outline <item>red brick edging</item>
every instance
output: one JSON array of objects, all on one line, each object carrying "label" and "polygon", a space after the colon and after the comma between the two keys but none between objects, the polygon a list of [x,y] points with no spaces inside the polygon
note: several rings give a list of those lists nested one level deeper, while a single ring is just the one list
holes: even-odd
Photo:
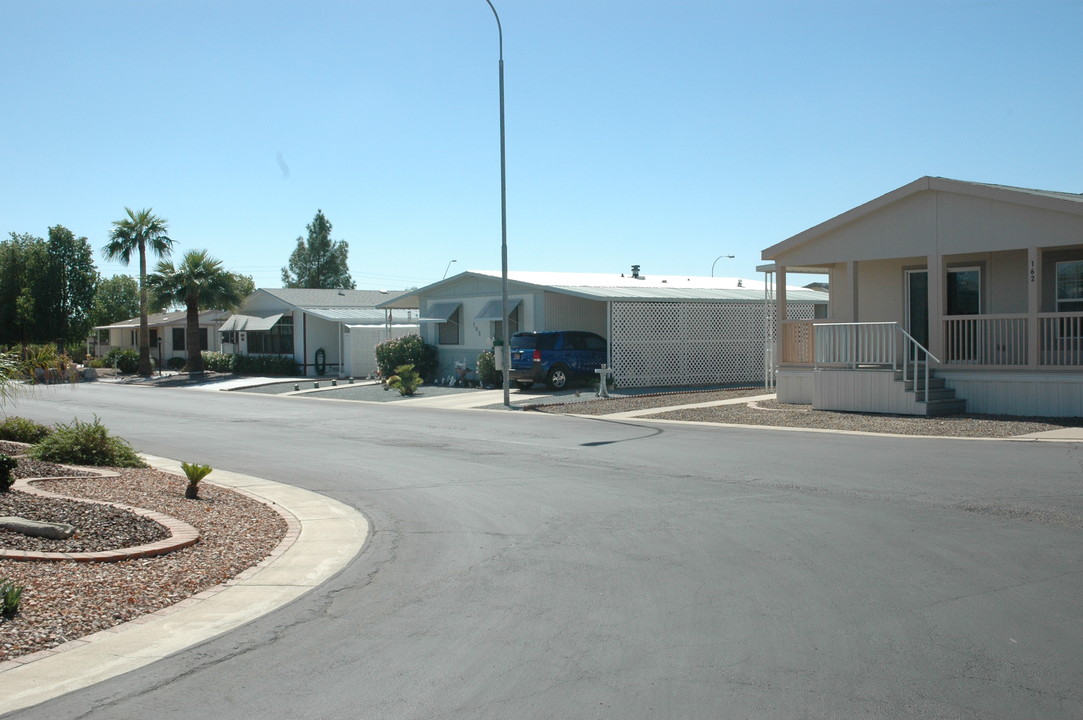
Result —
[{"label": "red brick edging", "polygon": [[[25,478],[17,480],[12,487],[34,495],[107,505],[131,512],[161,524],[170,532],[170,537],[149,544],[103,551],[62,553],[0,549],[0,559],[33,561],[110,562],[163,555],[199,542],[199,533],[196,528],[178,519],[155,511],[117,503],[70,497],[37,488],[30,484],[30,480],[62,479],[58,478]],[[107,477],[112,473],[102,472],[100,476]]]}]

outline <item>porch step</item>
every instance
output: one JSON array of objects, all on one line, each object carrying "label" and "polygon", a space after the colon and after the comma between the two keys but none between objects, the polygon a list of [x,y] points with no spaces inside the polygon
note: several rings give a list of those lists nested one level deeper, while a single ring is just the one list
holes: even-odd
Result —
[{"label": "porch step", "polygon": [[940,399],[936,400],[930,399],[928,403],[924,403],[926,411],[925,417],[938,417],[942,416],[962,414],[966,412],[966,399]]},{"label": "porch step", "polygon": [[936,377],[931,370],[928,377],[928,390],[926,394],[926,380],[924,364],[922,362],[909,380],[903,380],[901,371],[896,371],[895,380],[903,385],[904,392],[915,394],[918,406],[923,406],[927,417],[935,417],[966,413],[966,399],[957,398],[954,390],[946,387],[944,379]]}]

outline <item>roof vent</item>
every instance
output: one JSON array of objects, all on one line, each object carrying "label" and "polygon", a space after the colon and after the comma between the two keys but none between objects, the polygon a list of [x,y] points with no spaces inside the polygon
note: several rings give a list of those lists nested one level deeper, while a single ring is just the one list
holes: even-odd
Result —
[{"label": "roof vent", "polygon": [[640,279],[640,265],[636,264],[631,266],[631,277],[636,279]]}]

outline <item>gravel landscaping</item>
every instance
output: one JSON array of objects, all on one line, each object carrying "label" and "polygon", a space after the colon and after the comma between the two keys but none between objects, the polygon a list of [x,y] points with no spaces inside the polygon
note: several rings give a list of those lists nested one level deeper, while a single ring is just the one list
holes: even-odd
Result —
[{"label": "gravel landscaping", "polygon": [[[977,415],[962,415],[934,418],[811,410],[811,406],[783,404],[770,400],[703,407],[688,407],[636,416],[645,419],[658,419],[712,423],[852,431],[908,435],[963,437],[971,438],[1006,438],[1037,432],[1083,426],[1082,418],[1029,418]],[[686,393],[651,396],[617,398],[556,406],[541,406],[531,409],[552,413],[572,413],[582,415],[602,415],[732,399],[766,394],[763,389],[753,390],[728,390],[690,394]]]},{"label": "gravel landscaping", "polygon": [[[72,479],[39,481],[39,488],[69,496],[109,501],[162,512],[196,527],[201,535],[199,543],[163,556],[114,562],[59,562],[0,560],[0,576],[24,587],[20,612],[11,619],[0,620],[0,661],[56,646],[73,639],[120,624],[171,605],[228,580],[266,557],[284,537],[287,523],[274,509],[245,495],[214,485],[212,475],[200,484],[200,500],[184,500],[185,478],[149,469],[110,469],[120,477],[86,476]],[[131,513],[73,501],[48,501],[15,491],[0,495],[0,514],[34,514],[41,520],[71,522],[78,530],[71,540],[14,540],[6,533],[0,534],[0,549],[23,548],[59,552],[80,547],[98,550],[135,546],[147,541],[148,522]],[[151,521],[150,535],[165,529]],[[37,466],[34,472],[55,470],[57,466]],[[20,457],[20,472],[31,472],[22,467],[26,460]]]}]

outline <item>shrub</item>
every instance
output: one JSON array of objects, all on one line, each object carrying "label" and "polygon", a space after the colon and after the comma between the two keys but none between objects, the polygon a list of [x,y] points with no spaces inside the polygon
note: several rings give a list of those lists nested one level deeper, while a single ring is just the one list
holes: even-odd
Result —
[{"label": "shrub", "polygon": [[246,355],[203,352],[204,369],[216,372],[239,374],[251,374],[281,376],[294,376],[299,374],[296,361],[290,356],[266,355]]},{"label": "shrub", "polygon": [[88,361],[89,366],[93,368],[104,368],[108,366],[107,361],[103,358],[94,358]]},{"label": "shrub", "polygon": [[39,442],[51,433],[51,428],[28,419],[15,416],[8,416],[0,424],[0,440],[4,440],[31,444],[35,444]]},{"label": "shrub", "polygon": [[23,590],[22,586],[17,585],[7,578],[0,578],[0,616],[9,619],[18,613]]},{"label": "shrub", "polygon": [[387,379],[387,385],[393,389],[397,390],[401,396],[408,396],[413,395],[418,387],[424,382],[411,363],[395,367],[395,373]]},{"label": "shrub", "polygon": [[422,379],[431,377],[437,367],[437,351],[435,347],[425,343],[420,336],[415,334],[392,339],[381,342],[375,348],[375,358],[380,375],[386,378],[394,374],[399,366],[408,364],[412,365]]},{"label": "shrub", "polygon": [[198,499],[198,483],[205,477],[212,472],[212,468],[208,465],[204,465],[182,462],[181,466],[188,480],[188,485],[185,492],[185,499]]},{"label": "shrub", "polygon": [[185,358],[175,356],[170,358],[166,362],[166,367],[171,370],[179,371],[185,367],[186,363]]},{"label": "shrub", "polygon": [[102,425],[99,418],[95,415],[93,422],[82,422],[75,418],[71,424],[58,424],[51,434],[32,448],[28,454],[35,459],[59,463],[95,466],[124,467],[148,467],[145,463],[125,440],[109,434],[108,430]]},{"label": "shrub", "polygon": [[483,386],[502,385],[502,374],[496,370],[495,364],[494,351],[485,351],[479,354],[476,364],[476,372],[480,381]]},{"label": "shrub", "polygon": [[10,487],[14,483],[14,479],[11,475],[11,471],[17,467],[18,461],[14,458],[0,452],[0,493],[6,493]]},{"label": "shrub", "polygon": [[118,348],[111,349],[105,358],[107,366],[114,367],[121,373],[128,374],[135,373],[138,368],[138,364],[139,356],[136,350],[129,348]]}]

